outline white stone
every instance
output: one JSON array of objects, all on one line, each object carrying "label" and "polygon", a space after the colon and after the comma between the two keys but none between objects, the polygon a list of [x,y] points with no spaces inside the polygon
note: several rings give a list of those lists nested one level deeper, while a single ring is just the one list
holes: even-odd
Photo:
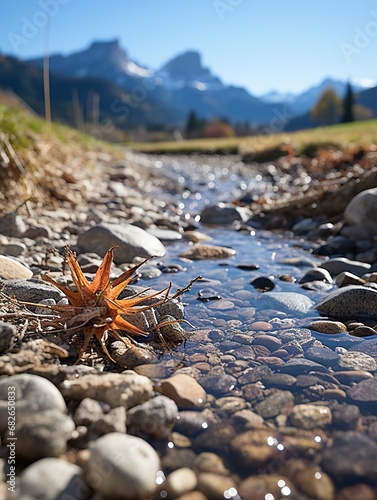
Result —
[{"label": "white stone", "polygon": [[92,443],[90,456],[86,465],[87,473],[86,477],[88,482],[97,493],[107,498],[140,499],[146,498],[153,494],[156,489],[156,477],[160,467],[160,460],[158,454],[146,441],[134,436],[114,432],[101,437]]},{"label": "white stone", "polygon": [[361,192],[354,197],[348,204],[344,212],[344,217],[347,223],[352,225],[355,224],[360,224],[367,223],[370,221],[375,221],[377,218],[377,188],[372,188]]}]

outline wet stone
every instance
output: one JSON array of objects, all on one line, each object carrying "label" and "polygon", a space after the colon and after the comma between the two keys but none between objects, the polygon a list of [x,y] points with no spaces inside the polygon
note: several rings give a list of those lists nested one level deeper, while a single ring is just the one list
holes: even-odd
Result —
[{"label": "wet stone", "polygon": [[279,452],[276,446],[279,443],[275,432],[271,429],[257,429],[255,430],[250,430],[242,433],[233,438],[230,443],[231,449],[234,454],[235,459],[241,468],[255,468],[263,465],[275,459],[279,459]]},{"label": "wet stone", "polygon": [[0,321],[0,354],[2,354],[9,350],[15,343],[17,338],[17,330],[15,326],[11,324]]},{"label": "wet stone", "polygon": [[334,373],[334,375],[339,382],[344,384],[349,385],[373,378],[373,375],[369,372],[361,370],[347,370],[345,371],[341,371]]},{"label": "wet stone", "polygon": [[293,376],[288,374],[280,373],[273,373],[262,377],[261,379],[264,385],[267,387],[285,388],[290,387],[296,384],[297,379]]},{"label": "wet stone", "polygon": [[282,343],[280,339],[271,335],[269,335],[259,334],[253,341],[253,345],[261,345],[267,348],[271,352],[275,351],[281,347]]},{"label": "wet stone", "polygon": [[[243,480],[238,487],[238,491],[242,499],[250,499],[257,500],[289,498],[291,493],[295,494],[296,488],[290,479],[280,474],[271,474],[269,475],[261,475],[251,476]],[[295,495],[293,498],[297,498]]]},{"label": "wet stone", "polygon": [[336,500],[355,500],[357,499],[362,500],[376,500],[376,496],[375,491],[372,487],[363,483],[353,485],[342,488],[337,492]]},{"label": "wet stone", "polygon": [[183,252],[180,257],[194,260],[217,259],[222,259],[231,257],[235,255],[236,251],[230,248],[226,247],[211,245],[196,245]]},{"label": "wet stone", "polygon": [[200,379],[200,383],[207,393],[213,394],[217,397],[230,393],[235,387],[237,383],[237,379],[230,375],[225,374],[221,375],[214,375],[210,373]]},{"label": "wet stone", "polygon": [[199,454],[198,454],[194,461],[192,465],[194,470],[198,473],[199,472],[209,472],[219,474],[223,474],[227,475],[229,472],[226,468],[222,460],[219,456],[214,453],[210,452],[204,452]]},{"label": "wet stone", "polygon": [[333,291],[316,305],[316,308],[320,313],[340,319],[377,318],[377,311],[375,306],[377,298],[377,290],[368,287],[351,285],[346,287]]},{"label": "wet stone", "polygon": [[338,361],[340,356],[332,350],[328,348],[322,347],[311,347],[306,351],[305,355],[308,359],[326,366],[332,366]]},{"label": "wet stone", "polygon": [[322,461],[322,467],[327,473],[336,478],[362,478],[374,480],[377,476],[377,443],[368,437],[360,433],[354,431],[338,432],[334,438],[333,444],[324,450]]},{"label": "wet stone", "polygon": [[377,339],[373,338],[366,340],[358,343],[350,349],[350,352],[361,352],[366,354],[372,357],[377,361]]},{"label": "wet stone", "polygon": [[377,378],[375,377],[370,379],[364,380],[355,385],[348,390],[347,393],[350,398],[355,401],[362,402],[372,402],[377,403]]},{"label": "wet stone", "polygon": [[329,407],[311,404],[301,404],[294,407],[290,415],[290,419],[293,425],[300,428],[309,430],[312,429],[324,427],[332,423],[332,415],[331,411]]},{"label": "wet stone", "polygon": [[356,337],[368,337],[375,336],[377,335],[377,331],[375,329],[365,325],[363,325],[357,327],[350,332],[350,334]]},{"label": "wet stone", "polygon": [[375,359],[367,354],[360,352],[350,351],[340,356],[338,363],[340,368],[340,369],[363,370],[372,372],[377,369],[377,363]]},{"label": "wet stone", "polygon": [[254,288],[261,292],[272,291],[275,287],[275,285],[272,279],[268,277],[260,277],[253,279],[250,283]]},{"label": "wet stone", "polygon": [[176,419],[174,430],[188,436],[194,436],[201,433],[206,430],[210,426],[218,422],[218,419],[212,411],[207,409],[200,412],[188,410],[184,411],[180,411]]},{"label": "wet stone", "polygon": [[260,415],[264,418],[271,418],[276,416],[282,412],[286,411],[293,407],[294,401],[294,397],[291,392],[287,391],[282,391],[278,390],[272,394],[262,401],[258,403],[254,406],[254,410]]},{"label": "wet stone", "polygon": [[294,358],[286,362],[280,367],[280,371],[294,375],[306,374],[314,371],[325,372],[328,370],[323,365],[309,359],[301,358]]},{"label": "wet stone", "polygon": [[340,322],[323,320],[317,320],[319,321],[314,321],[309,324],[309,328],[315,331],[326,334],[336,334],[338,333],[347,332],[347,328],[344,324]]},{"label": "wet stone", "polygon": [[298,313],[307,313],[313,308],[313,303],[311,299],[305,295],[299,293],[293,292],[269,292],[261,295],[257,300],[259,307],[265,308],[269,308],[274,309],[278,311],[294,311]]},{"label": "wet stone", "polygon": [[199,408],[203,406],[206,401],[207,397],[205,390],[196,380],[189,376],[184,374],[176,374],[171,377],[162,381],[161,386],[161,390],[162,394],[167,396],[175,401],[179,408]]},{"label": "wet stone", "polygon": [[333,423],[336,429],[341,430],[353,430],[357,428],[359,420],[361,416],[360,411],[358,406],[354,405],[346,404],[342,404],[332,409],[333,419]]}]

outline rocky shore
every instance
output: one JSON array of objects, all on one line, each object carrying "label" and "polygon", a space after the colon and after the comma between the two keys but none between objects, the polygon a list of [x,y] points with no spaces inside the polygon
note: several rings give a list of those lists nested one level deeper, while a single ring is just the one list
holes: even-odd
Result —
[{"label": "rocky shore", "polygon": [[[0,360],[1,470],[0,497],[23,499],[178,499],[182,500],[294,498],[300,500],[377,499],[377,253],[374,216],[377,212],[377,192],[374,188],[375,151],[366,151],[359,157],[331,158],[331,167],[290,156],[262,164],[242,162],[240,157],[167,157],[127,153],[123,159],[114,159],[107,153],[92,153],[90,169],[80,164],[68,171],[48,197],[45,185],[43,203],[31,196],[0,216]],[[165,295],[156,298],[155,307],[126,318],[150,336],[126,337],[123,342],[108,338],[109,359],[94,339],[78,364],[74,364],[84,340],[80,329],[46,327],[46,321],[55,315],[52,306],[68,305],[64,293],[41,278],[45,272],[63,286],[72,286],[72,276],[63,258],[66,245],[76,253],[78,265],[91,283],[108,249],[116,246],[111,281],[147,257],[158,256],[140,267],[122,298],[162,290],[172,280],[171,295],[198,276],[202,276],[183,297],[168,301]],[[266,231],[266,227],[283,229],[291,244]],[[234,176],[234,198],[225,195],[224,182]],[[264,244],[269,250],[268,259],[262,252]],[[213,196],[204,202],[207,190]]]}]

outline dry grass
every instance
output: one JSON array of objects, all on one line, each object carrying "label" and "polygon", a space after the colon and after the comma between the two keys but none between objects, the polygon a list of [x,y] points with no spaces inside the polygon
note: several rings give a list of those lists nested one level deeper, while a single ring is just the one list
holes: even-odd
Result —
[{"label": "dry grass", "polygon": [[256,154],[268,149],[276,148],[283,144],[291,145],[299,152],[308,145],[313,143],[318,144],[326,144],[331,143],[339,145],[341,147],[348,146],[353,143],[362,145],[377,144],[377,120],[369,120],[346,124],[342,124],[289,133],[280,133],[237,138],[215,139],[199,139],[176,142],[142,143],[131,143],[127,145],[135,150],[143,152],[187,153],[194,152],[238,152],[241,154]]}]

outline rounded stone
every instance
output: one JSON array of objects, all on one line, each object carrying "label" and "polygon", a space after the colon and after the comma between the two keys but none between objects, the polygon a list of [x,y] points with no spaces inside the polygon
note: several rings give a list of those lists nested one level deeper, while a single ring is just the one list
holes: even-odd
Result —
[{"label": "rounded stone", "polygon": [[175,402],[171,399],[162,395],[151,399],[143,404],[131,408],[127,413],[127,424],[133,434],[137,433],[143,435],[152,436],[158,439],[164,439],[168,438],[174,425],[178,412],[178,408]]},{"label": "rounded stone", "polygon": [[10,257],[0,255],[0,278],[7,280],[10,279],[28,279],[33,276],[33,272],[25,266],[16,260]]},{"label": "rounded stone", "polygon": [[168,498],[176,498],[180,497],[186,493],[195,490],[198,482],[197,477],[194,471],[186,467],[177,469],[169,474],[166,479],[162,486],[163,490],[168,494]]},{"label": "rounded stone", "polygon": [[234,249],[226,247],[213,245],[205,245],[199,244],[191,247],[180,255],[181,258],[186,258],[191,260],[222,259],[232,257],[237,253]]},{"label": "rounded stone", "polygon": [[377,290],[368,287],[351,285],[346,287],[336,290],[320,301],[316,306],[316,308],[319,312],[329,316],[341,319],[377,318],[377,310],[375,306],[377,299]]},{"label": "rounded stone", "polygon": [[290,415],[290,419],[293,425],[300,428],[305,429],[312,429],[324,427],[332,423],[332,414],[330,408],[326,406],[321,405],[305,404],[295,405]]},{"label": "rounded stone", "polygon": [[117,246],[114,255],[114,263],[119,264],[132,262],[135,257],[147,258],[153,256],[163,256],[166,251],[165,247],[156,237],[139,227],[129,224],[101,223],[80,234],[78,238],[77,244],[82,252],[94,252],[103,257],[110,247]]},{"label": "rounded stone", "polygon": [[238,207],[230,204],[218,203],[220,204],[205,207],[200,215],[202,223],[212,225],[224,225],[231,224],[235,221],[246,221],[249,217],[250,213],[242,207]]},{"label": "rounded stone", "polygon": [[338,363],[341,369],[350,370],[362,370],[374,372],[377,368],[377,363],[375,359],[371,356],[362,352],[349,351],[344,354],[340,356]]},{"label": "rounded stone", "polygon": [[160,460],[158,454],[146,441],[134,436],[118,433],[110,433],[95,440],[90,447],[91,453],[86,465],[87,473],[86,477],[88,482],[97,493],[107,498],[114,498],[135,499],[148,497],[156,491],[156,477],[160,467]]},{"label": "rounded stone", "polygon": [[58,498],[74,498],[78,500],[83,500],[87,499],[91,496],[92,492],[85,482],[83,476],[83,471],[80,467],[65,460],[57,458],[44,458],[30,465],[21,473],[18,485],[19,491],[18,500],[25,500],[37,499],[44,500],[55,500]]},{"label": "rounded stone", "polygon": [[176,374],[171,377],[162,381],[160,388],[162,394],[170,398],[181,408],[199,408],[203,406],[207,399],[206,391],[204,389],[195,379],[185,374]]},{"label": "rounded stone", "polygon": [[0,379],[0,432],[3,433],[7,429],[8,399],[8,394],[9,388],[14,388],[17,414],[17,424],[24,418],[28,418],[32,414],[38,414],[50,410],[54,410],[61,413],[65,413],[67,409],[64,399],[60,392],[55,385],[46,379],[37,375],[25,374],[22,374]]},{"label": "rounded stone", "polygon": [[299,280],[299,283],[302,284],[309,282],[316,281],[323,281],[330,284],[334,281],[333,280],[331,274],[325,269],[319,267],[315,267],[317,268],[310,269],[306,272],[304,276]]},{"label": "rounded stone", "polygon": [[376,220],[377,214],[377,188],[373,188],[362,191],[353,197],[346,207],[344,211],[344,217],[347,223],[351,225],[358,224],[362,225],[371,221]]},{"label": "rounded stone", "polygon": [[342,322],[325,320],[319,320],[315,321],[312,321],[308,326],[310,329],[320,333],[329,334],[334,334],[343,333],[347,332],[347,327]]},{"label": "rounded stone", "polygon": [[243,480],[239,485],[238,492],[242,499],[263,500],[290,498],[291,494],[295,492],[295,487],[291,480],[280,474],[271,474],[267,475],[261,475],[251,476]]},{"label": "rounded stone", "polygon": [[74,423],[70,417],[58,411],[52,410],[40,413],[28,415],[28,417],[24,416],[21,421],[17,421],[16,434],[17,432],[16,455],[28,460],[35,460],[39,458],[50,457],[57,457],[66,451],[67,442],[70,438],[75,427]]}]

